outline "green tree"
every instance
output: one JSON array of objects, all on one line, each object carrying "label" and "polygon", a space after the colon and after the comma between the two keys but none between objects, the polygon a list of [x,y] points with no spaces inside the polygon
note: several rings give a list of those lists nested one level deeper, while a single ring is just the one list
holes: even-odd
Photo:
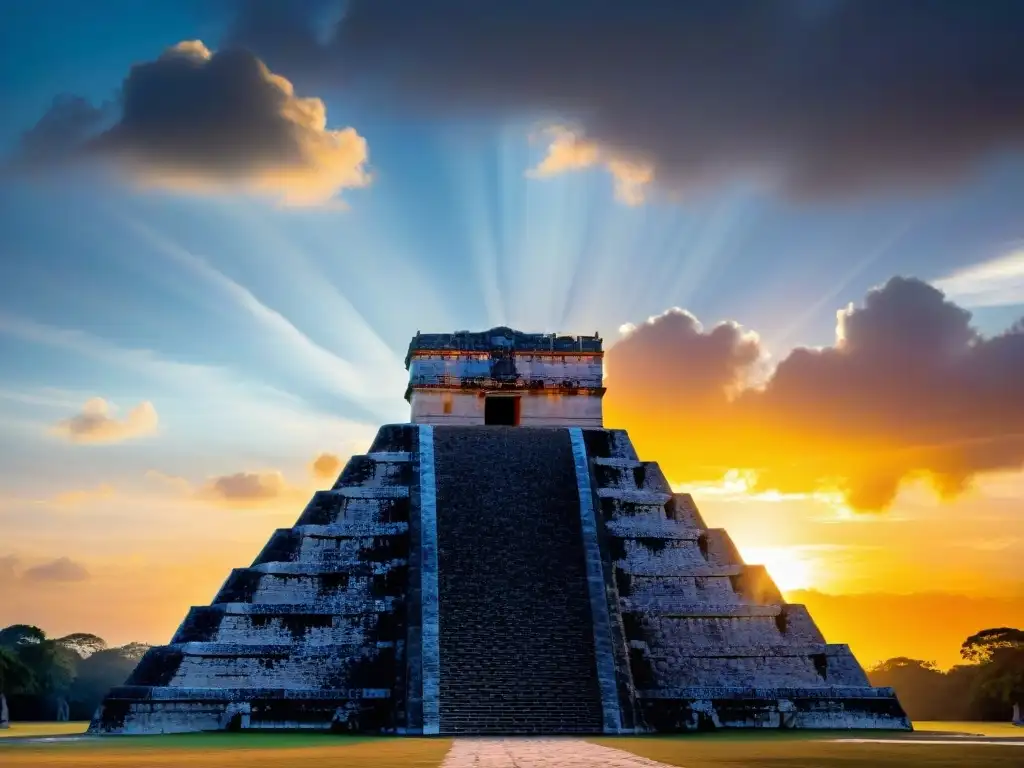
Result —
[{"label": "green tree", "polygon": [[979,690],[992,696],[1012,708],[1013,722],[1022,723],[1021,706],[1024,701],[1024,630],[1002,627],[983,630],[965,640],[961,647],[962,658],[980,663],[978,686]]}]

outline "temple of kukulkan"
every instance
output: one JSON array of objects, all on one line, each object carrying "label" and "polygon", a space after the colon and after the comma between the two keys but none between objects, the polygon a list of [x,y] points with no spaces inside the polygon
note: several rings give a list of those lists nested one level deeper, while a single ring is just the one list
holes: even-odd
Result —
[{"label": "temple of kukulkan", "polygon": [[150,649],[124,685],[110,691],[89,729],[94,733],[150,733],[229,729],[312,729],[391,734],[618,734],[718,728],[910,728],[910,723],[891,689],[872,687],[847,645],[827,644],[805,607],[786,602],[763,567],[744,563],[725,530],[707,527],[690,496],[674,492],[656,463],[639,459],[626,432],[602,426],[602,341],[598,336],[570,337],[494,329],[480,333],[416,334],[408,351],[410,423],[382,426],[367,454],[352,457],[332,488],[317,492],[291,528],[277,530],[250,566],[233,570],[209,605],[191,608],[169,645]]}]

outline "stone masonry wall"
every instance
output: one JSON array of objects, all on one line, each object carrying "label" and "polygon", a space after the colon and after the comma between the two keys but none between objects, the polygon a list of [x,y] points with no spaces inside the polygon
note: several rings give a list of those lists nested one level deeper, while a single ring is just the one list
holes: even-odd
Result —
[{"label": "stone masonry wall", "polygon": [[585,430],[585,437],[620,610],[641,717],[640,729],[675,730],[708,727],[781,727],[908,728],[909,723],[890,689],[873,689],[847,646],[827,644],[804,606],[787,604],[763,566],[746,565],[725,530],[708,528],[689,495],[674,493],[656,464],[639,460],[625,432],[617,430]]},{"label": "stone masonry wall", "polygon": [[317,492],[292,528],[276,531],[251,566],[233,570],[209,606],[192,607],[169,645],[149,650],[125,685],[111,691],[89,729],[95,733],[160,733],[231,728],[312,728],[394,733],[405,729],[405,660],[410,494],[416,460],[414,427],[398,425],[382,427],[369,454],[352,458],[331,490]]}]

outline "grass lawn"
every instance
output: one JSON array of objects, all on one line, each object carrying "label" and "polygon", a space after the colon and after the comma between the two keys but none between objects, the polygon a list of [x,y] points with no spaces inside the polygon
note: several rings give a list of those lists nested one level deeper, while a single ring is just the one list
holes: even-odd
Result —
[{"label": "grass lawn", "polygon": [[810,768],[957,768],[1020,768],[1024,763],[1024,747],[994,744],[916,744],[911,741],[896,739],[891,743],[842,743],[833,740],[847,738],[885,738],[890,732],[751,732],[696,734],[672,737],[612,738],[590,739],[595,743],[623,750],[670,765],[692,768]]},{"label": "grass lawn", "polygon": [[341,766],[348,768],[437,768],[450,748],[451,739],[379,738],[364,738],[315,733],[212,733],[159,736],[115,737],[45,743],[8,743],[0,746],[0,764],[5,768],[48,768],[52,766],[103,768],[178,768],[186,764],[191,768],[279,768],[283,766],[300,766],[304,768],[323,768]]}]

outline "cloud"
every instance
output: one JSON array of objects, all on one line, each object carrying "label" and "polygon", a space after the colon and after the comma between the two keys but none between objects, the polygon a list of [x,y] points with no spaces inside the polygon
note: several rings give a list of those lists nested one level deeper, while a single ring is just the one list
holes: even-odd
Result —
[{"label": "cloud", "polygon": [[145,475],[147,479],[159,484],[174,494],[195,501],[231,508],[246,508],[274,506],[283,501],[298,502],[308,498],[312,490],[290,484],[279,470],[245,471],[211,477],[201,484],[194,484],[185,478],[166,474],[155,470],[149,470]]},{"label": "cloud", "polygon": [[333,480],[337,478],[343,467],[343,461],[338,455],[325,452],[316,457],[310,465],[310,469],[311,473],[315,478],[323,480]]},{"label": "cloud", "polygon": [[537,166],[527,172],[528,176],[540,178],[548,177],[569,171],[584,169],[595,166],[602,166],[614,177],[616,198],[626,205],[637,205],[643,202],[646,187],[653,180],[653,167],[610,155],[597,143],[583,139],[571,131],[561,126],[554,126],[544,132],[552,138],[545,156]]},{"label": "cloud", "polygon": [[24,137],[13,169],[36,170],[93,162],[115,169],[141,185],[204,193],[239,191],[270,195],[288,204],[305,205],[328,202],[342,190],[369,184],[367,142],[352,128],[328,130],[325,104],[318,98],[298,98],[290,81],[273,73],[254,55],[236,48],[212,53],[200,40],[179,42],[153,61],[136,64],[130,70],[121,87],[121,113],[113,124],[102,131],[104,110],[95,109],[78,96],[62,97]]},{"label": "cloud", "polygon": [[106,484],[102,484],[94,488],[69,491],[57,494],[52,501],[59,506],[72,507],[79,506],[93,502],[111,499],[116,495],[116,490],[113,486]]},{"label": "cloud", "polygon": [[[267,469],[256,471],[243,471],[211,477],[201,484],[194,484],[185,478],[153,470],[146,471],[146,479],[159,484],[173,493],[194,500],[231,508],[273,506],[283,501],[296,502],[307,500],[316,489],[313,485],[292,485],[280,470]],[[344,462],[338,455],[323,451],[308,464],[310,475],[317,481],[334,480],[343,468]]]},{"label": "cloud", "polygon": [[34,583],[55,582],[79,582],[88,580],[90,576],[89,572],[80,564],[67,557],[61,557],[52,561],[26,569],[21,576],[23,581]]},{"label": "cloud", "polygon": [[293,493],[296,489],[289,485],[280,471],[266,471],[264,472],[241,472],[212,478],[196,491],[196,497],[230,505],[246,505],[271,501]]},{"label": "cloud", "polygon": [[9,584],[13,582],[17,576],[16,569],[21,561],[15,555],[5,555],[0,558],[0,584]]},{"label": "cloud", "polygon": [[329,41],[322,42],[323,21],[313,18],[306,3],[248,2],[230,39],[250,46],[274,66],[305,82],[363,89],[394,109],[502,117],[535,117],[557,124],[580,124],[584,137],[608,155],[650,165],[662,186],[683,192],[740,177],[773,185],[804,199],[859,192],[868,187],[937,184],[963,173],[1001,150],[1020,148],[1024,136],[1024,60],[1017,53],[1024,8],[1015,0],[969,3],[961,0],[811,1],[715,0],[609,2],[529,0],[351,0]]},{"label": "cloud", "polygon": [[1024,249],[1014,251],[1005,255],[961,269],[945,277],[932,281],[933,285],[955,300],[966,306],[975,307],[1007,306],[1024,303]]},{"label": "cloud", "polygon": [[798,348],[786,356],[767,376],[762,373],[765,354],[757,337],[727,322],[706,332],[690,314],[674,309],[628,332],[606,355],[606,424],[628,427],[642,454],[658,458],[672,482],[685,483],[720,479],[731,469],[755,472],[757,490],[812,493],[839,492],[854,509],[873,510],[888,507],[904,481],[924,475],[944,497],[962,493],[978,473],[1019,468],[1024,462],[1024,398],[1020,397],[1019,382],[1024,380],[1024,322],[994,337],[983,337],[970,325],[971,313],[946,299],[939,290],[919,280],[899,277],[868,293],[862,306],[839,312],[835,345],[819,349]]},{"label": "cloud", "polygon": [[115,443],[157,433],[159,420],[156,410],[152,403],[144,401],[131,410],[122,421],[111,415],[111,406],[105,399],[96,397],[87,401],[79,414],[56,424],[53,429],[55,433],[73,442],[80,443]]}]

